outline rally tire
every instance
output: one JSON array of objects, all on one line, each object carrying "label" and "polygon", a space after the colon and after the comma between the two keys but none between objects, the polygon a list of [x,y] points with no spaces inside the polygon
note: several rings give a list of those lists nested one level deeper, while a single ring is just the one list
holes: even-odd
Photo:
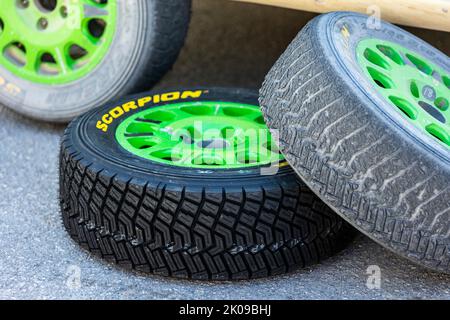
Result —
[{"label": "rally tire", "polygon": [[362,232],[392,251],[422,266],[445,273],[450,273],[450,152],[443,144],[406,123],[405,119],[374,88],[374,84],[362,76],[355,55],[355,46],[363,39],[381,39],[397,43],[425,57],[449,73],[450,66],[448,57],[420,39],[395,26],[382,22],[381,28],[368,28],[368,16],[345,12],[337,12],[320,16],[311,21],[297,36],[269,73],[260,92],[260,102],[266,122],[271,130],[278,130],[280,135],[280,149],[292,167],[312,190],[341,216]]},{"label": "rally tire", "polygon": [[117,1],[117,26],[110,48],[99,64],[86,75],[79,79],[66,83],[43,84],[24,79],[12,73],[0,65],[0,104],[26,116],[40,120],[56,122],[66,122],[96,106],[100,105],[128,94],[150,89],[154,85],[166,74],[176,60],[183,45],[187,34],[191,11],[191,0],[134,0],[130,1]]},{"label": "rally tire", "polygon": [[[83,247],[98,256],[123,267],[149,273],[180,278],[211,280],[231,280],[256,278],[281,274],[317,263],[343,249],[353,235],[352,229],[307,188],[288,166],[282,167],[275,176],[260,176],[260,167],[243,170],[221,169],[208,171],[173,167],[139,158],[118,146],[114,139],[102,140],[104,145],[93,145],[94,140],[106,135],[95,127],[96,119],[115,105],[110,105],[88,113],[72,122],[66,130],[61,144],[60,167],[60,201],[64,225],[72,238]],[[257,95],[250,91],[230,89],[207,89],[202,97],[202,101],[229,101],[257,104]],[[119,101],[116,105],[149,94],[145,93]]]}]

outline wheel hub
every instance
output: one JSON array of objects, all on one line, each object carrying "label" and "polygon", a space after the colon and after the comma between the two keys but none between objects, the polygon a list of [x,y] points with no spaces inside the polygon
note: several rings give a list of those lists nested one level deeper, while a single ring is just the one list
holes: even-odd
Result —
[{"label": "wheel hub", "polygon": [[[4,37],[10,36],[10,38],[35,47],[41,47],[49,45],[56,45],[62,42],[69,42],[73,31],[71,25],[79,25],[82,18],[82,12],[79,5],[70,5],[70,16],[63,16],[60,11],[54,9],[50,10],[45,8],[52,8],[48,5],[45,6],[40,3],[46,3],[51,1],[37,0],[30,1],[28,0],[19,0],[15,6],[14,1],[10,1],[12,5],[2,5],[2,7],[9,7],[8,13],[2,14],[2,18],[8,26],[7,22],[14,23],[12,27],[7,30],[4,30],[9,33],[1,36]],[[60,3],[59,8],[63,7]]]}]

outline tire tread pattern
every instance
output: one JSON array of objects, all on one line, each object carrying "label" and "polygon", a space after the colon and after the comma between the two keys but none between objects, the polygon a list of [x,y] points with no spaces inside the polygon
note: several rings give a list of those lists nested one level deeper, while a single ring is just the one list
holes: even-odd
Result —
[{"label": "tire tread pattern", "polygon": [[181,278],[227,280],[256,278],[281,274],[319,262],[344,248],[354,234],[351,227],[336,215],[299,180],[295,178],[289,186],[261,186],[260,190],[229,191],[225,187],[215,193],[205,188],[193,191],[186,185],[174,190],[161,182],[145,181],[131,177],[123,173],[117,173],[93,163],[73,147],[70,141],[71,124],[66,131],[61,144],[60,167],[60,200],[63,222],[71,237],[83,247],[98,256],[127,268],[145,272]]}]

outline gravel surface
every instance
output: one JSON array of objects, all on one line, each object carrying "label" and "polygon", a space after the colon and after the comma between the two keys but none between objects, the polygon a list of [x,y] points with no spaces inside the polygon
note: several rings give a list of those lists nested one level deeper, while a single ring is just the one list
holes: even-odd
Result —
[{"label": "gravel surface", "polygon": [[[344,252],[314,267],[284,276],[254,281],[212,283],[181,281],[127,272],[97,259],[74,244],[63,229],[57,199],[58,185],[57,164],[59,140],[65,126],[45,124],[23,118],[0,106],[0,299],[230,299],[450,299],[450,277],[427,271],[399,258],[363,236],[359,236]],[[305,21],[314,15],[272,8],[210,0],[195,1],[193,23],[186,47],[174,69],[158,87],[198,85],[218,85],[258,87],[264,75]],[[381,271],[380,286],[370,280],[368,272]],[[448,34],[441,34],[436,45],[448,48]],[[432,38],[432,34],[418,30],[420,36]]]}]

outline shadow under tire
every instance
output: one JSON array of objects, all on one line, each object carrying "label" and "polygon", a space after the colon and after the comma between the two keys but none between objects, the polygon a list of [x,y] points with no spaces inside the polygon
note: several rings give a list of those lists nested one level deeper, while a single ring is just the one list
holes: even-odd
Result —
[{"label": "shadow under tire", "polygon": [[[188,106],[190,113],[209,112],[205,105],[232,103],[243,108],[255,108],[260,115],[256,93],[242,89],[196,88],[195,89],[167,92],[149,92],[129,97],[90,112],[72,121],[62,138],[60,160],[60,202],[64,224],[71,237],[82,246],[96,255],[125,267],[145,272],[181,278],[222,280],[255,278],[280,274],[317,263],[343,249],[352,237],[354,230],[313,194],[284,161],[280,162],[277,174],[268,176],[261,175],[261,169],[267,165],[251,165],[226,168],[177,166],[139,156],[118,143],[121,125],[130,118],[153,112],[142,124],[154,126],[156,117],[162,119],[167,110],[176,106]],[[140,101],[148,101],[140,108],[130,110],[113,121],[104,132],[100,124],[104,115],[120,106],[138,105]],[[229,109],[228,116],[239,117],[235,109]],[[218,115],[214,106],[215,118],[224,123],[223,115]],[[170,98],[170,101],[154,103],[154,100]],[[138,127],[132,123],[126,130],[133,130]],[[163,121],[160,128],[167,128],[168,124]]]},{"label": "shadow under tire", "polygon": [[450,112],[448,104],[450,97],[450,60],[447,56],[430,45],[396,26],[383,22],[377,26],[365,15],[346,12],[337,12],[319,16],[310,22],[298,35],[269,73],[260,92],[260,104],[269,128],[280,132],[280,149],[290,164],[310,188],[342,217],[365,234],[392,251],[422,266],[446,273],[450,272]]}]

